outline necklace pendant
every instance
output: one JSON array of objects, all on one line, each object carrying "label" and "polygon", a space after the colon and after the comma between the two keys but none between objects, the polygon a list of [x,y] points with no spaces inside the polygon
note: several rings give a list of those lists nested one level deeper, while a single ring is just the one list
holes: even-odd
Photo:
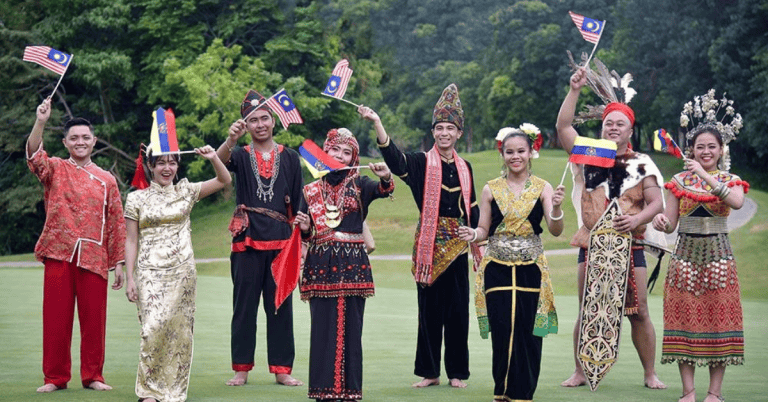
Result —
[{"label": "necklace pendant", "polygon": [[261,153],[262,159],[266,162],[270,161],[271,159],[271,151],[267,152],[263,152]]},{"label": "necklace pendant", "polygon": [[325,215],[327,219],[331,219],[332,220],[338,218],[340,214],[340,211],[338,207],[333,205],[326,204],[325,207]]},{"label": "necklace pendant", "polygon": [[325,223],[327,227],[333,229],[339,226],[341,222],[341,219],[335,219],[337,218],[331,219],[329,219],[326,217]]}]

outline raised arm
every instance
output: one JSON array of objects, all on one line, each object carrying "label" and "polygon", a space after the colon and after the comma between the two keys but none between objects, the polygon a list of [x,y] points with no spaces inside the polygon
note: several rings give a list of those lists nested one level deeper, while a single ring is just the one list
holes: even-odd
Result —
[{"label": "raised arm", "polygon": [[374,128],[377,134],[377,142],[380,144],[385,144],[389,138],[389,137],[385,130],[378,114],[370,108],[363,105],[358,106],[358,112],[363,119],[371,121],[374,125]]},{"label": "raised arm", "polygon": [[227,139],[220,146],[216,152],[220,161],[225,164],[229,161],[232,152],[238,141],[246,132],[246,124],[244,120],[239,119],[230,126]]},{"label": "raised arm", "polygon": [[586,84],[587,78],[586,72],[584,68],[580,68],[571,76],[570,83],[570,89],[563,102],[559,111],[556,124],[556,128],[559,142],[562,147],[570,154],[576,138],[578,134],[572,124],[574,119],[576,107],[579,97],[581,88]]},{"label": "raised arm", "polygon": [[232,181],[231,176],[226,167],[212,147],[208,145],[204,146],[205,147],[195,149],[195,153],[209,160],[213,166],[217,176],[202,183],[199,196],[199,199],[204,198],[222,189]]},{"label": "raised arm", "polygon": [[[702,178],[713,190],[724,184],[720,182],[703,168],[700,163],[693,159],[685,159],[684,164],[685,168]],[[730,187],[726,197],[721,200],[732,209],[739,209],[743,206],[744,198],[744,191],[742,186],[736,186]]]},{"label": "raised arm", "polygon": [[42,141],[44,128],[50,116],[51,110],[51,99],[47,98],[37,107],[36,114],[36,120],[29,137],[27,141],[27,155],[31,155],[38,150]]}]

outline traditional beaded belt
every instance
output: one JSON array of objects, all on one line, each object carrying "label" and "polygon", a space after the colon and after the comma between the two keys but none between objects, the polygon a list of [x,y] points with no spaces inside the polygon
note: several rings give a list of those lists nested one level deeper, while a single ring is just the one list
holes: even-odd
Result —
[{"label": "traditional beaded belt", "polygon": [[494,235],[489,238],[486,254],[488,257],[503,261],[513,262],[518,261],[529,261],[536,260],[544,251],[541,239],[538,235],[519,236],[518,235]]},{"label": "traditional beaded belt", "polygon": [[362,233],[353,233],[334,231],[331,233],[317,234],[313,240],[315,244],[322,244],[333,241],[347,243],[364,243],[364,237]]},{"label": "traditional beaded belt", "polygon": [[679,223],[678,232],[683,233],[709,235],[707,234],[728,233],[727,221],[727,217],[703,217],[685,216],[679,218]]}]

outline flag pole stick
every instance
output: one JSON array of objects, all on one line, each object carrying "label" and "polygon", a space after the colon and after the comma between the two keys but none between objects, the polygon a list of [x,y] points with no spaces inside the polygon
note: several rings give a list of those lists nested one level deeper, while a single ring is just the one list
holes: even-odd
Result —
[{"label": "flag pole stick", "polygon": [[566,176],[568,170],[569,164],[570,166],[570,162],[571,161],[567,162],[559,185],[563,185],[564,179]]},{"label": "flag pole stick", "polygon": [[335,99],[343,101],[352,105],[359,108],[361,106],[345,99],[341,98],[334,97],[330,95],[324,94],[326,93],[321,93],[322,95]]},{"label": "flag pole stick", "polygon": [[72,62],[74,55],[70,55],[70,59],[63,73],[61,74],[59,79],[52,93],[47,99],[51,99],[55,94],[63,78]]},{"label": "flag pole stick", "polygon": [[603,25],[600,31],[600,33],[591,53],[586,62],[584,66],[586,68],[591,60],[591,59],[595,52],[604,31],[604,26],[606,22],[604,19],[603,24]]},{"label": "flag pole stick", "polygon": [[348,167],[350,166],[337,169],[336,170],[336,171],[345,170],[361,169],[370,168],[370,166],[366,165],[358,165],[360,166]]}]

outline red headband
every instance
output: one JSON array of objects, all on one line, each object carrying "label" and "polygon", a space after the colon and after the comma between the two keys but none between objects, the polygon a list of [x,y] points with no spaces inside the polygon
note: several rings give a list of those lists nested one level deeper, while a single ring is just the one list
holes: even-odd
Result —
[{"label": "red headband", "polygon": [[632,127],[635,123],[634,111],[627,105],[623,103],[611,102],[605,108],[602,116],[602,120],[604,120],[608,114],[614,111],[620,112],[626,116],[629,120]]}]

